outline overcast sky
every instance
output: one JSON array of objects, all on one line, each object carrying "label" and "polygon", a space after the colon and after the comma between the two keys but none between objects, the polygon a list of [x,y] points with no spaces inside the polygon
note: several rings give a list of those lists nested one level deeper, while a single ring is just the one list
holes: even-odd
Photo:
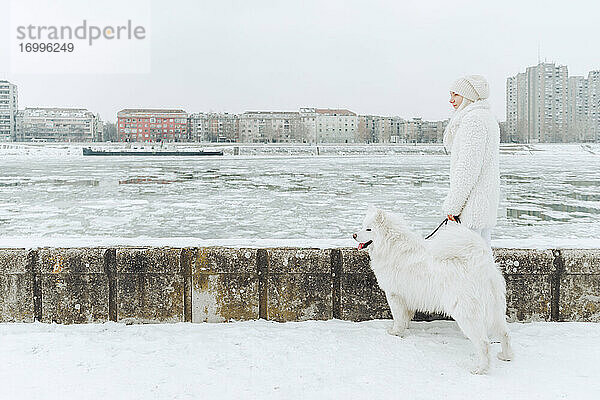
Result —
[{"label": "overcast sky", "polygon": [[[490,82],[493,111],[499,119],[505,120],[505,79],[537,63],[539,44],[541,59],[568,66],[570,75],[587,75],[588,71],[600,69],[598,46],[600,2],[590,1],[328,1],[194,1],[190,0],[150,1],[151,73],[135,74],[33,74],[11,73],[9,58],[9,25],[8,0],[0,0],[0,77],[19,85],[19,108],[39,106],[82,107],[101,114],[103,119],[114,121],[121,108],[154,107],[182,108],[189,112],[212,111],[242,112],[246,110],[294,110],[306,106],[347,108],[360,114],[395,115],[407,118],[444,119],[451,114],[448,98],[448,87],[459,76],[476,73],[486,76]],[[70,13],[69,3],[81,4],[81,0],[61,0],[65,15]],[[104,4],[99,1],[89,1],[91,14],[93,5]],[[70,15],[75,20],[90,16]],[[135,15],[122,16],[135,21]]]}]

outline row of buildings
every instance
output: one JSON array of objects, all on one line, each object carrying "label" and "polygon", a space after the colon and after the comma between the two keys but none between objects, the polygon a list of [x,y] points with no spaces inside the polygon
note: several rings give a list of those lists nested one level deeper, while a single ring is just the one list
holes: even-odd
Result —
[{"label": "row of buildings", "polygon": [[70,108],[32,108],[18,109],[18,94],[16,85],[6,81],[0,81],[0,140],[23,141],[54,141],[77,142],[115,141],[130,142],[231,142],[260,143],[382,143],[437,142],[441,141],[447,121],[425,121],[420,118],[406,120],[402,118],[371,115],[359,115],[346,109],[301,108],[297,111],[248,111],[240,114],[220,113],[190,113],[180,109],[125,109],[118,112],[116,126],[102,121],[99,116],[86,109]]},{"label": "row of buildings", "polygon": [[217,113],[188,113],[184,110],[136,109],[121,110],[117,115],[117,134],[119,141],[130,142],[150,141],[225,142],[264,143],[396,143],[419,142],[437,142],[441,141],[447,121],[424,121],[420,118],[405,120],[399,117],[387,117],[371,115],[358,115],[350,110],[341,109],[300,108],[299,111],[248,111],[241,114]]},{"label": "row of buildings", "polygon": [[[103,123],[98,115],[85,109],[63,108],[26,108],[19,111],[17,86],[7,81],[0,81],[0,140],[27,141],[72,141],[85,142],[110,140],[127,142],[148,141],[187,142],[252,142],[349,143],[374,143],[441,142],[447,121],[425,121],[420,118],[407,119],[373,115],[359,115],[346,109],[301,108],[297,111],[248,111],[240,114],[220,113],[191,113],[178,109],[125,109],[118,112],[116,125]],[[587,76],[569,76],[567,67],[550,63],[541,63],[507,79],[506,87],[506,121],[501,123],[502,142],[536,143],[551,142],[585,142],[600,141],[600,71],[590,71]]]},{"label": "row of buildings", "polygon": [[502,141],[525,143],[552,142],[591,142],[600,141],[600,71],[590,71],[587,76],[569,76],[567,66],[550,63],[540,63],[536,66],[528,67],[525,71],[507,79],[506,90],[506,112],[505,135]]},{"label": "row of buildings", "polygon": [[248,111],[241,114],[219,113],[196,113],[188,114],[183,110],[127,109],[120,111],[117,116],[117,131],[119,140],[128,142],[147,141],[231,142],[258,143],[371,143],[437,142],[441,140],[447,121],[424,121],[420,118],[405,120],[399,117],[387,117],[371,115],[358,115],[350,110],[341,109],[300,108],[299,111]]}]

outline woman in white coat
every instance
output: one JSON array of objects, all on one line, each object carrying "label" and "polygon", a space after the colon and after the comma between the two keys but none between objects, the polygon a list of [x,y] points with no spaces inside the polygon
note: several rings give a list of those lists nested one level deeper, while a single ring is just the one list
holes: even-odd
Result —
[{"label": "woman in white coat", "polygon": [[488,83],[482,75],[469,75],[457,80],[450,88],[450,102],[455,111],[445,130],[443,140],[444,146],[450,154],[450,190],[443,204],[443,211],[453,222],[458,215],[461,223],[480,234],[491,249],[491,230],[496,224],[500,185],[499,168],[499,149],[500,137],[498,121],[491,113],[488,101],[489,91]]}]

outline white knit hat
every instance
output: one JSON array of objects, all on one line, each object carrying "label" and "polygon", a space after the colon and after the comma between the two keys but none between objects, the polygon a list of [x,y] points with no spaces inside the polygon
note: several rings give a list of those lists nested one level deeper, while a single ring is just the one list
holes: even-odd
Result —
[{"label": "white knit hat", "polygon": [[475,101],[488,98],[489,96],[489,86],[487,81],[482,75],[468,75],[459,79],[452,84],[450,88],[450,91],[460,95],[470,100]]}]

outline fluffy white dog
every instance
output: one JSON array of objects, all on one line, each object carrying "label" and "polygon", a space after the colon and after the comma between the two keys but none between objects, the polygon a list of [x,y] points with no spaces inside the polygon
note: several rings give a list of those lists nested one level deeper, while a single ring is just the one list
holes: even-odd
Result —
[{"label": "fluffy white dog", "polygon": [[374,208],[369,208],[361,230],[352,236],[360,243],[358,249],[365,249],[370,253],[371,265],[379,285],[385,293],[393,316],[393,326],[388,333],[403,337],[415,311],[442,312],[452,317],[476,348],[479,360],[472,373],[485,374],[489,367],[490,336],[500,338],[502,350],[498,355],[499,360],[509,361],[513,356],[505,316],[506,303],[504,278],[494,262],[492,254],[480,236],[460,224],[450,222],[428,241],[410,230],[400,217]]}]

